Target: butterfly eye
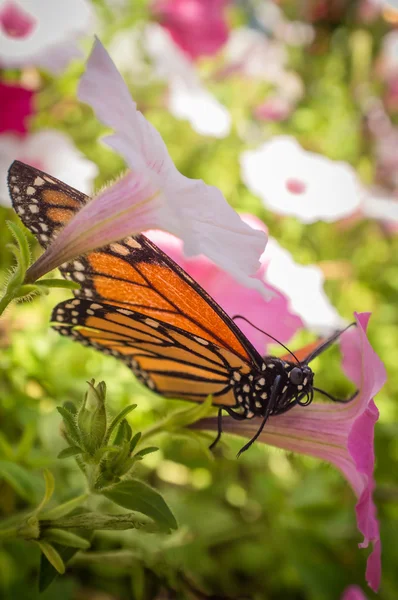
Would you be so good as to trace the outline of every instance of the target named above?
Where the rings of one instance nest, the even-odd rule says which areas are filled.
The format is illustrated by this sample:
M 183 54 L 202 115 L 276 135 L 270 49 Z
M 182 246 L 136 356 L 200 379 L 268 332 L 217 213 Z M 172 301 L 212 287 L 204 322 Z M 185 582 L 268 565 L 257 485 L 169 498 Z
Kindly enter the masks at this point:
M 290 375 L 290 380 L 294 385 L 298 385 L 302 384 L 303 379 L 304 375 L 301 369 L 297 367 L 295 367 L 291 370 Z

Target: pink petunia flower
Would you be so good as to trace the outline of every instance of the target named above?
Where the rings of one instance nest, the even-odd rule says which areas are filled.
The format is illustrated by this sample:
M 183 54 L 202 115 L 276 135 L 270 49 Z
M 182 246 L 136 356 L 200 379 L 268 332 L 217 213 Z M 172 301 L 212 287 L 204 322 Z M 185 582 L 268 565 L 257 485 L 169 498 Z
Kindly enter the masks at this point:
M 341 597 L 341 600 L 367 600 L 366 597 L 359 586 L 353 585 L 346 588 Z
M 303 325 L 301 319 L 288 309 L 288 299 L 265 281 L 266 285 L 273 293 L 273 297 L 268 301 L 256 290 L 237 284 L 231 276 L 223 271 L 204 256 L 189 258 L 184 257 L 181 240 L 167 233 L 159 231 L 150 231 L 145 234 L 173 259 L 219 303 L 229 316 L 241 315 L 247 318 L 256 326 L 283 342 L 287 342 Z M 237 320 L 238 326 L 261 354 L 266 353 L 267 345 L 273 342 L 267 336 L 255 329 L 243 320 Z M 258 273 L 259 277 L 264 278 L 265 267 L 263 265 Z
M 357 397 L 347 404 L 333 403 L 314 403 L 306 407 L 294 407 L 287 413 L 270 418 L 259 438 L 262 442 L 287 450 L 321 458 L 335 465 L 344 475 L 352 487 L 357 498 L 356 511 L 358 529 L 364 535 L 364 540 L 359 546 L 366 547 L 371 543 L 373 548 L 367 562 L 366 579 L 370 587 L 376 591 L 379 587 L 381 575 L 381 550 L 379 528 L 373 496 L 375 485 L 373 474 L 375 461 L 373 441 L 375 424 L 379 414 L 373 399 L 383 386 L 386 380 L 386 374 L 383 364 L 373 350 L 366 336 L 366 330 L 370 313 L 356 314 L 358 328 L 349 331 L 342 336 L 343 368 L 346 374 L 355 382 L 359 389 Z M 239 422 L 230 418 L 223 418 L 223 431 L 251 438 L 257 431 L 261 422 L 261 417 Z M 217 430 L 217 418 L 207 418 L 200 422 L 201 429 Z
M 203 56 L 212 56 L 224 45 L 228 38 L 229 31 L 225 15 L 225 9 L 230 0 L 156 0 L 153 6 L 154 12 L 160 20 L 161 24 L 169 33 L 176 44 L 193 59 Z
M 22 6 L 12 0 L 6 0 L 0 7 L 0 27 L 7 36 L 15 38 L 24 38 L 31 34 L 36 25 L 36 19 L 29 13 L 24 10 Z
M 89 30 L 93 17 L 93 12 L 89 2 L 85 0 L 68 0 L 68 2 L 47 2 L 43 0 L 0 0 L 0 66 L 5 67 L 16 67 L 33 66 L 42 67 L 56 73 L 62 71 L 72 59 L 80 57 L 81 53 L 77 45 L 77 39 Z
M 21 86 L 2 82 L 0 82 L 0 133 L 9 132 L 23 134 L 27 132 L 27 123 L 28 119 L 33 113 L 33 100 L 34 92 Z
M 160 135 L 138 110 L 121 76 L 101 43 L 97 40 L 80 83 L 79 92 L 80 99 L 90 104 L 101 121 L 106 125 L 114 129 L 115 133 L 105 138 L 106 143 L 123 156 L 132 170 L 93 199 L 71 220 L 28 272 L 28 281 L 33 280 L 63 263 L 96 248 L 139 232 L 151 229 L 163 229 L 176 235 L 184 241 L 184 249 L 187 255 L 204 254 L 241 282 L 264 292 L 264 285 L 258 280 L 247 275 L 256 272 L 259 265 L 258 260 L 264 248 L 267 238 L 264 232 L 256 231 L 244 223 L 238 215 L 228 204 L 219 190 L 199 180 L 188 179 L 177 170 Z

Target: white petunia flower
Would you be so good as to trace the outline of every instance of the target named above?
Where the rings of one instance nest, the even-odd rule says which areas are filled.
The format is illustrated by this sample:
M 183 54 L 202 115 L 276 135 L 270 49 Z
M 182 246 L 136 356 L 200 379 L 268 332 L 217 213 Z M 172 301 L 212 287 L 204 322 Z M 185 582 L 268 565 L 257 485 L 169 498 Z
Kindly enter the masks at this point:
M 73 58 L 80 57 L 81 53 L 77 46 L 78 37 L 88 32 L 93 18 L 93 13 L 90 3 L 86 0 L 53 0 L 49 1 L 39 0 L 0 0 L 0 65 L 4 67 L 20 67 L 32 65 L 42 67 L 56 73 L 62 71 Z
M 159 77 L 169 82 L 168 108 L 176 118 L 188 120 L 194 130 L 201 134 L 221 138 L 229 134 L 231 126 L 231 118 L 229 112 L 202 84 L 193 64 L 172 40 L 166 31 L 158 25 L 152 24 L 147 27 L 145 32 L 146 48 Z
M 261 198 L 267 208 L 279 214 L 296 217 L 304 223 L 312 223 L 320 220 L 330 222 L 346 217 L 360 208 L 364 196 L 364 192 L 353 168 L 346 163 L 332 160 L 324 156 L 303 150 L 295 139 L 287 136 L 281 136 L 272 139 L 256 149 L 244 152 L 241 156 L 242 179 L 250 190 Z
M 261 262 L 266 265 L 266 282 L 281 292 L 289 299 L 290 309 L 301 318 L 307 328 L 319 334 L 327 334 L 344 326 L 345 322 L 331 303 L 324 290 L 324 276 L 320 268 L 315 265 L 301 265 L 295 262 L 291 254 L 285 249 L 281 247 L 275 239 L 269 238 L 265 251 L 261 258 Z
M 11 206 L 7 188 L 7 172 L 13 160 L 19 160 L 49 173 L 59 179 L 85 193 L 90 194 L 93 188 L 93 181 L 98 172 L 97 166 L 83 156 L 73 144 L 70 138 L 58 131 L 52 130 L 44 130 L 22 138 L 12 134 L 0 134 L 0 205 Z

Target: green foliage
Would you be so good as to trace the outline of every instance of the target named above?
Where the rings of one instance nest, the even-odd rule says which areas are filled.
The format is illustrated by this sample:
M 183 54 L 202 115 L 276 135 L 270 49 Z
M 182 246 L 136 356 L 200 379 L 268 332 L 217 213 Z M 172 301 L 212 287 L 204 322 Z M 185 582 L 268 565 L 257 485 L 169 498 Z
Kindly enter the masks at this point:
M 40 252 L 37 242 L 21 228 L 12 210 L 0 206 L 0 263 L 5 294 L 0 304 L 0 344 L 0 598 L 39 598 L 32 585 L 40 559 L 39 579 L 40 599 L 71 600 L 89 593 L 136 600 L 150 600 L 168 595 L 184 599 L 209 597 L 284 600 L 337 600 L 346 586 L 354 583 L 364 588 L 365 551 L 358 552 L 359 537 L 353 516 L 354 496 L 339 473 L 322 463 L 256 445 L 237 461 L 235 456 L 243 441 L 226 436 L 216 460 L 208 451 L 209 438 L 182 429 L 212 411 L 210 402 L 196 406 L 160 398 L 142 387 L 123 364 L 57 336 L 47 325 L 54 304 L 70 296 L 71 282 L 48 278 L 29 286 L 23 283 L 25 271 Z M 252 112 L 273 90 L 271 85 L 237 75 L 219 78 L 223 56 L 199 61 L 198 69 L 209 90 L 230 110 L 234 127 L 226 139 L 205 138 L 164 110 L 166 86 L 154 80 L 148 62 L 141 78 L 125 73 L 139 107 L 161 133 L 177 166 L 185 175 L 218 186 L 235 209 L 256 214 L 266 223 L 270 234 L 302 264 L 318 264 L 326 275 L 325 291 L 341 315 L 350 321 L 353 311 L 372 310 L 369 335 L 373 346 L 384 362 L 390 377 L 377 402 L 381 415 L 376 431 L 376 498 L 383 542 L 383 576 L 380 600 L 395 600 L 397 594 L 398 534 L 398 404 L 398 238 L 385 224 L 369 221 L 305 225 L 292 218 L 280 218 L 264 208 L 240 180 L 239 154 L 278 134 L 294 135 L 305 148 L 354 165 L 366 185 L 374 181 L 376 169 L 374 151 L 364 130 L 364 108 L 367 98 L 381 98 L 385 91 L 377 78 L 376 58 L 387 29 L 386 22 L 360 23 L 357 17 L 358 2 L 349 2 L 341 19 L 329 22 L 326 18 L 315 24 L 315 38 L 310 47 L 288 47 L 288 65 L 304 82 L 304 95 L 291 116 L 281 123 L 257 122 Z M 36 73 L 39 83 L 32 129 L 53 128 L 66 133 L 83 153 L 98 165 L 97 189 L 126 169 L 122 159 L 97 141 L 105 131 L 88 107 L 76 101 L 76 85 L 84 65 L 77 61 L 58 77 Z M 94 0 L 103 42 L 109 47 L 120 32 L 130 38 L 133 25 L 141 30 L 150 18 L 149 2 L 132 0 L 116 3 Z M 333 348 L 313 364 L 319 385 L 339 397 L 347 396 L 351 388 L 341 372 L 338 348 Z M 111 400 L 105 413 L 100 391 L 90 384 L 91 397 L 82 402 L 90 376 L 106 380 Z M 228 6 L 230 23 L 246 24 L 251 1 Z M 301 19 L 303 8 L 316 2 L 286 2 L 280 3 L 293 19 Z M 303 331 L 289 345 L 293 350 L 312 338 Z M 43 482 L 43 468 L 54 475 L 55 487 L 50 500 L 51 484 Z M 66 575 L 57 579 L 59 572 L 69 565 Z M 366 589 L 368 599 L 377 597 Z M 35 296 L 34 302 L 20 302 Z

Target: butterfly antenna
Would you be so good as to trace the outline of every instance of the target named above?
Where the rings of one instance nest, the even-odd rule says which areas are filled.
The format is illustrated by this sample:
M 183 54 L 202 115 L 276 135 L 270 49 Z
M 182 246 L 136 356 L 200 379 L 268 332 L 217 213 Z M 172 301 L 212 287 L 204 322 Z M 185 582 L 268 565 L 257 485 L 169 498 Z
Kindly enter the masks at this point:
M 254 328 L 265 335 L 273 340 L 278 344 L 284 348 L 296 361 L 300 366 L 300 362 L 293 352 L 277 339 L 270 334 L 262 330 L 256 326 L 245 317 L 241 315 L 236 315 L 232 317 L 233 320 L 237 319 L 241 319 L 245 321 Z
M 338 398 L 319 388 L 313 386 L 312 390 L 317 392 L 323 395 L 329 399 L 335 402 L 342 403 L 348 403 L 352 401 L 358 395 L 359 391 L 357 389 L 350 397 L 346 399 L 342 399 Z

